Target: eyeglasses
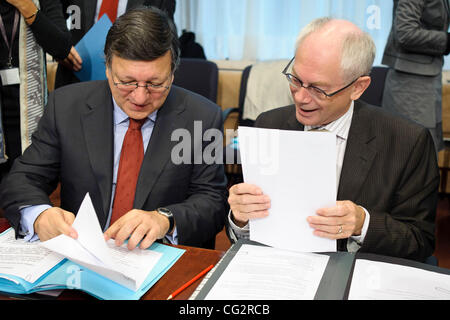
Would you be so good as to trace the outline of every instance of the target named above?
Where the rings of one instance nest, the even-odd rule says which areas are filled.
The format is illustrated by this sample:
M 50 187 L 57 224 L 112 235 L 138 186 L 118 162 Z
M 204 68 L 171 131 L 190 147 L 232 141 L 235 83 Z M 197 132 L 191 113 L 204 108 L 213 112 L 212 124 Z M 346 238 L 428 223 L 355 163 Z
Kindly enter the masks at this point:
M 295 58 L 296 57 L 292 58 L 288 64 L 282 72 L 286 77 L 287 81 L 288 79 L 289 84 L 298 89 L 302 88 L 306 89 L 311 96 L 316 98 L 319 99 L 324 99 L 329 98 L 335 95 L 349 87 L 358 80 L 361 76 L 358 77 L 347 85 L 342 88 L 338 90 L 328 94 L 323 90 L 317 87 L 313 86 L 305 86 L 301 80 L 297 77 L 290 73 L 287 73 L 287 71 L 294 60 Z
M 169 79 L 172 75 L 172 73 L 169 74 L 169 75 L 163 83 L 159 84 L 154 84 L 150 82 L 145 84 L 146 85 L 139 85 L 138 82 L 115 82 L 113 81 L 115 87 L 119 89 L 130 93 L 140 87 L 145 88 L 147 89 L 148 93 L 162 93 L 169 89 L 171 87 L 169 86 L 164 85 Z

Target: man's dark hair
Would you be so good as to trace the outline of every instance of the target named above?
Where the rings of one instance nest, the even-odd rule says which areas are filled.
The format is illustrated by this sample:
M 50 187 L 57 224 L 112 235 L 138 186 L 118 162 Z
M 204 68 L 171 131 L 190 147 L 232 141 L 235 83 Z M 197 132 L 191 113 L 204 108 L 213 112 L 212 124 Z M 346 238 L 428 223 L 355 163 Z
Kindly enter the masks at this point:
M 169 50 L 171 51 L 172 61 L 171 69 L 173 73 L 179 64 L 180 51 L 176 28 L 165 12 L 155 7 L 140 7 L 127 12 L 118 18 L 108 32 L 104 50 L 106 65 L 110 67 L 112 56 L 114 55 L 127 60 L 142 61 L 152 61 L 162 56 Z

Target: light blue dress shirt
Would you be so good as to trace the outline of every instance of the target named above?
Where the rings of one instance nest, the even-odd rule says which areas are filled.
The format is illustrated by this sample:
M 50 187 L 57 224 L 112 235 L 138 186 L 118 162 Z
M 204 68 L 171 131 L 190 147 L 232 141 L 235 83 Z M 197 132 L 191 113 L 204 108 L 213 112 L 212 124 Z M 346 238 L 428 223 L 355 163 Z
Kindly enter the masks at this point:
M 106 225 L 104 231 L 109 227 L 112 209 L 112 205 L 114 198 L 116 186 L 117 176 L 122 146 L 125 135 L 128 129 L 129 122 L 129 118 L 126 114 L 116 103 L 113 98 L 114 112 L 113 110 L 114 132 L 114 154 L 113 177 L 112 194 L 111 203 Z M 35 234 L 33 225 L 40 213 L 41 213 L 52 206 L 45 204 L 41 205 L 35 205 L 21 208 L 21 212 L 20 233 L 26 241 L 33 241 L 38 240 L 37 234 Z M 148 121 L 145 122 L 141 129 L 143 139 L 144 153 L 145 153 L 152 134 L 157 115 L 157 110 L 148 116 Z M 177 230 L 176 226 L 173 233 L 171 236 L 167 235 L 166 237 L 169 242 L 173 244 L 178 244 Z

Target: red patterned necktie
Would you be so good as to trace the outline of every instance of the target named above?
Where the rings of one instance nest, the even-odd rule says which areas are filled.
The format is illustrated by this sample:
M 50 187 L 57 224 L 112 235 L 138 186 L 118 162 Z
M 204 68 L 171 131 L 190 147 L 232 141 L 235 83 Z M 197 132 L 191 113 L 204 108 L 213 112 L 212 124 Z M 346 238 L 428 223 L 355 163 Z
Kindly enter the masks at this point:
M 124 214 L 133 209 L 136 187 L 140 169 L 144 156 L 143 140 L 141 130 L 142 126 L 147 119 L 137 120 L 129 118 L 129 126 L 123 141 L 120 159 L 114 200 L 110 225 L 111 225 Z
M 102 15 L 106 13 L 113 24 L 115 21 L 117 16 L 118 4 L 119 0 L 103 0 L 101 6 L 98 17 L 99 21 L 102 16 Z

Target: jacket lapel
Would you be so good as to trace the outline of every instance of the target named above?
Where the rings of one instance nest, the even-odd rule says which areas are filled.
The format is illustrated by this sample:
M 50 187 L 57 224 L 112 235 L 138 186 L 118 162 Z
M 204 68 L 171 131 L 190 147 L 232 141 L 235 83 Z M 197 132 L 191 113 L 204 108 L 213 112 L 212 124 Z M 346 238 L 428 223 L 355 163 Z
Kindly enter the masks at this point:
M 303 131 L 304 129 L 304 125 L 299 122 L 298 121 L 295 115 L 295 111 L 294 110 L 294 114 L 289 116 L 288 120 L 287 121 L 287 130 L 294 130 Z
M 359 101 L 355 101 L 354 110 L 343 162 L 340 178 L 337 196 L 337 200 L 341 200 L 356 199 L 367 176 L 374 160 L 376 154 L 376 150 L 373 146 L 376 137 L 371 132 L 370 127 L 371 119 L 367 119 L 361 114 L 360 110 L 363 104 Z M 297 121 L 295 117 L 291 115 L 286 123 L 287 130 L 304 130 L 304 126 Z M 340 251 L 347 251 L 347 239 L 337 240 L 337 249 Z
M 143 208 L 146 200 L 150 195 L 158 179 L 171 157 L 171 153 L 173 146 L 178 142 L 170 140 L 173 131 L 178 128 L 185 128 L 187 120 L 179 115 L 185 110 L 184 104 L 180 104 L 175 98 L 174 88 L 172 88 L 164 104 L 159 110 L 153 131 L 145 154 L 137 184 L 134 205 L 135 208 Z
M 105 221 L 110 208 L 112 182 L 113 166 L 113 109 L 111 92 L 106 81 L 104 81 L 94 95 L 87 98 L 87 107 L 84 115 L 82 124 L 84 132 L 85 143 L 87 147 L 88 156 L 92 170 L 100 190 L 103 208 L 102 214 L 104 215 Z
M 371 133 L 370 126 L 370 119 L 366 119 L 360 114 L 361 102 L 355 100 L 355 106 L 348 138 L 339 184 L 337 199 L 341 200 L 356 199 L 371 167 L 374 159 L 377 152 L 372 143 L 376 137 Z

